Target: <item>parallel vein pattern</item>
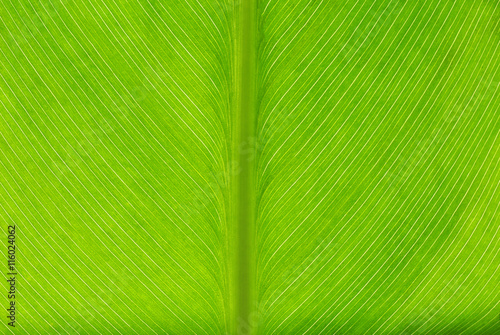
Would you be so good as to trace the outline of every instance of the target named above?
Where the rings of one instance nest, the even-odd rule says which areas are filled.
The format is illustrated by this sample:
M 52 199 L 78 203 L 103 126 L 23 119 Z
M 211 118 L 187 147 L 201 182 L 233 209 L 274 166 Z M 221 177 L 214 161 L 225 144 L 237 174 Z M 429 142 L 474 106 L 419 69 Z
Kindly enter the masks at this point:
M 196 1 L 79 1 L 53 0 L 19 1 L 3 0 L 0 7 L 0 215 L 4 226 L 15 224 L 18 230 L 19 285 L 17 330 L 27 334 L 216 334 L 227 332 L 230 322 L 228 250 L 229 187 L 227 174 L 231 133 L 231 103 L 233 87 L 234 17 L 230 2 Z
M 369 1 L 300 1 L 260 1 L 258 160 L 257 165 L 257 269 L 258 321 L 254 323 L 258 334 L 493 334 L 499 333 L 499 295 L 500 113 L 500 26 L 498 1 L 409 1 L 391 0 Z

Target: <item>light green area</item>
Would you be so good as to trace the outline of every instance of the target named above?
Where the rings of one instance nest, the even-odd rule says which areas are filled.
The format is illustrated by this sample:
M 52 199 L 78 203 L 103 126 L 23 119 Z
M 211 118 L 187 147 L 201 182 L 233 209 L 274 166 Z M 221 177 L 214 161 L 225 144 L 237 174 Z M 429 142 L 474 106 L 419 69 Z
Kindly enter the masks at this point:
M 12 222 L 18 227 L 19 291 L 17 332 L 21 334 L 219 334 L 230 330 L 232 317 L 228 242 L 235 239 L 228 227 L 230 211 L 229 165 L 231 150 L 234 81 L 235 19 L 228 3 L 155 1 L 18 1 L 2 1 L 0 16 L 1 112 L 0 196 L 2 227 Z M 6 331 L 6 318 L 2 316 L 2 332 Z M 7 303 L 2 291 L 2 307 Z
M 7 226 L 16 224 L 17 258 L 17 326 L 13 332 L 2 315 L 1 334 L 221 334 L 225 335 L 316 334 L 500 334 L 499 216 L 500 194 L 500 9 L 497 1 L 307 0 L 284 1 L 244 0 L 128 1 L 0 0 L 0 212 L 3 252 L 7 256 Z M 7 283 L 3 281 L 0 304 L 7 307 Z M 0 270 L 6 276 L 6 261 Z
M 257 162 L 258 190 L 257 246 L 259 311 L 262 317 L 256 334 L 500 334 L 499 282 L 500 126 L 500 9 L 495 1 L 304 1 L 295 1 L 285 11 L 277 1 L 261 2 L 258 131 L 264 143 Z

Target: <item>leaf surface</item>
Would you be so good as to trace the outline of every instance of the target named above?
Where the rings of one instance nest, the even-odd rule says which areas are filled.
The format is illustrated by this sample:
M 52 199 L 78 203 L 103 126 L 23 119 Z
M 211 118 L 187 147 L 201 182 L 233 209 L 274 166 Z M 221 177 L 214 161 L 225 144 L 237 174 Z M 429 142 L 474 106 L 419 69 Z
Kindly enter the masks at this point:
M 238 0 L 132 1 L 2 0 L 0 9 L 0 214 L 3 229 L 16 226 L 16 329 L 8 326 L 5 317 L 1 333 L 38 334 L 493 334 L 499 333 L 499 271 L 500 93 L 499 9 L 496 1 L 412 1 Z M 4 291 L 2 307 L 10 303 Z
M 136 1 L 131 2 L 99 1 L 6 1 L 1 5 L 1 151 L 1 214 L 3 222 L 17 227 L 19 268 L 18 327 L 22 333 L 121 334 L 219 334 L 227 332 L 230 322 L 229 241 L 233 240 L 228 224 L 231 213 L 227 174 L 232 134 L 231 93 L 233 89 L 234 13 L 229 2 L 196 1 L 180 2 Z
M 498 7 L 494 2 L 390 1 L 305 1 L 284 2 L 259 1 L 260 20 L 258 137 L 262 143 L 257 162 L 257 309 L 261 319 L 255 324 L 259 334 L 492 334 L 498 331 L 499 135 L 499 72 Z

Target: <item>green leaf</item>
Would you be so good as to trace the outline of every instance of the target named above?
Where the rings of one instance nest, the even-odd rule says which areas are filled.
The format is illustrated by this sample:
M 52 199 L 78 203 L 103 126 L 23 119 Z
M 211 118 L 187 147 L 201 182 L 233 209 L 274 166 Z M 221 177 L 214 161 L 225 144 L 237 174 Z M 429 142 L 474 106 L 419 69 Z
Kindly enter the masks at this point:
M 484 2 L 396 1 L 339 2 L 297 1 L 283 9 L 278 1 L 263 2 L 260 9 L 259 86 L 258 134 L 263 144 L 257 163 L 257 260 L 258 334 L 493 334 L 499 331 L 498 311 L 499 146 L 499 68 L 498 11 L 496 4 Z
M 10 281 L 3 286 L 1 306 L 6 309 L 15 303 L 15 324 L 4 315 L 1 334 L 358 334 L 495 334 L 499 332 L 499 225 L 500 93 L 499 10 L 496 1 L 410 1 L 238 0 L 132 1 L 2 0 L 0 7 L 0 204 L 5 258 L 15 245 L 15 258 L 0 269 Z
M 218 334 L 226 332 L 230 326 L 229 243 L 234 238 L 228 225 L 231 212 L 227 173 L 232 135 L 231 92 L 233 87 L 234 11 L 227 11 L 228 3 L 215 4 L 211 1 L 178 3 L 168 2 L 30 1 L 7 1 L 2 4 L 1 143 L 1 202 L 3 223 L 16 224 L 18 249 L 18 328 L 21 333 L 122 334 Z

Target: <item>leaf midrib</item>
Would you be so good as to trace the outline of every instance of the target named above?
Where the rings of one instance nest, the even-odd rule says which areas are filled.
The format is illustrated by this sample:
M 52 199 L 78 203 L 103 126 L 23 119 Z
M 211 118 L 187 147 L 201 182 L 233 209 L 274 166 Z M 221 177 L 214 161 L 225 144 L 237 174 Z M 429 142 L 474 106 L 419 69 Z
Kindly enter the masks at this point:
M 237 105 L 235 109 L 236 113 L 233 124 L 235 134 L 232 142 L 233 160 L 236 164 L 230 168 L 231 177 L 233 185 L 233 220 L 232 224 L 236 233 L 235 250 L 237 250 L 234 260 L 235 271 L 233 272 L 234 306 L 232 325 L 235 335 L 245 328 L 247 335 L 255 332 L 256 325 L 251 324 L 254 301 L 254 289 L 253 285 L 255 257 L 254 246 L 255 209 L 254 174 L 255 145 L 256 101 L 256 75 L 257 67 L 256 63 L 257 7 L 257 0 L 234 0 L 240 1 L 238 20 L 238 43 L 236 47 L 236 54 L 235 85 L 237 89 L 235 103 Z

